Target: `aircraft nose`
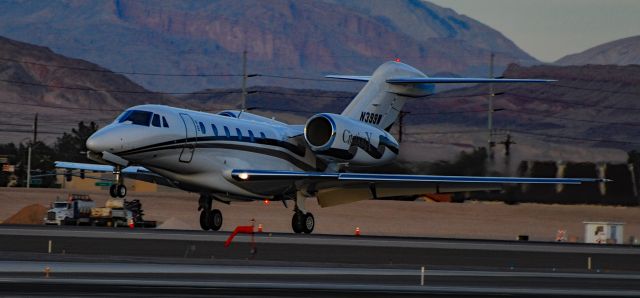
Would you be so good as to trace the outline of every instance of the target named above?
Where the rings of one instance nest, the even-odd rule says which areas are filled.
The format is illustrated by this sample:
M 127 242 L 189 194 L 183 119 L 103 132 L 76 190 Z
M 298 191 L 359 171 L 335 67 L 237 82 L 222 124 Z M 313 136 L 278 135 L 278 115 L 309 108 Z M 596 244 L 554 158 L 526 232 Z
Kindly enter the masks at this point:
M 87 149 L 93 152 L 100 152 L 107 151 L 109 150 L 108 145 L 104 136 L 103 135 L 102 137 L 100 133 L 95 133 L 89 137 L 86 142 L 86 145 Z

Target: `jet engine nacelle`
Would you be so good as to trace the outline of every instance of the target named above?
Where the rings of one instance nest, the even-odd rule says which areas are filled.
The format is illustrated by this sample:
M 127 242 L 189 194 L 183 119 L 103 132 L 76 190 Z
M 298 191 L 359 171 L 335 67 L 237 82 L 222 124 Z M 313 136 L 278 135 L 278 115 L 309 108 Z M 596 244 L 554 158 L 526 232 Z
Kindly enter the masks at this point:
M 373 165 L 387 163 L 396 157 L 399 150 L 399 146 L 395 139 L 388 132 L 379 129 L 368 124 L 339 115 L 327 113 L 322 113 L 313 116 L 306 122 L 304 132 L 305 139 L 311 150 L 315 153 L 330 160 L 338 162 L 347 162 L 354 165 Z

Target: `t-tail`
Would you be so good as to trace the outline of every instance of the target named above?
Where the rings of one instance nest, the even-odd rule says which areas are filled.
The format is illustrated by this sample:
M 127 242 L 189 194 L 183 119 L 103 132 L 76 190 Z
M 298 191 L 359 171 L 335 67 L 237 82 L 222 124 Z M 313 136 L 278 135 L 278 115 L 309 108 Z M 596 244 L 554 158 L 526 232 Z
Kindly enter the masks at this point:
M 441 78 L 429 77 L 420 71 L 409 65 L 394 61 L 389 61 L 378 67 L 371 76 L 332 75 L 326 76 L 329 78 L 367 82 L 361 90 L 341 114 L 346 117 L 367 123 L 378 128 L 388 130 L 395 122 L 408 98 L 424 97 L 433 94 L 435 90 L 435 84 L 467 83 L 547 83 L 555 80 L 537 79 L 503 79 L 481 78 Z

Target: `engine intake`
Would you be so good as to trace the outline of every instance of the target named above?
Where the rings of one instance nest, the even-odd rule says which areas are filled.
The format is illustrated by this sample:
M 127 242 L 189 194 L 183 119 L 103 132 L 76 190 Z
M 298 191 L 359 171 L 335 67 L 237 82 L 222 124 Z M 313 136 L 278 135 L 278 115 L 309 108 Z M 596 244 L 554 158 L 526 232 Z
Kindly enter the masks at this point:
M 336 127 L 334 122 L 328 116 L 321 114 L 313 117 L 308 121 L 305 127 L 305 138 L 308 143 L 317 150 L 324 147 L 332 142 L 335 137 L 336 133 Z
M 305 125 L 304 134 L 305 139 L 311 150 L 318 155 L 330 160 L 337 161 L 346 161 L 353 164 L 364 164 L 368 165 L 385 163 L 394 158 L 398 153 L 398 145 L 394 138 L 387 132 L 379 129 L 369 124 L 352 119 L 340 115 L 325 113 L 312 116 Z

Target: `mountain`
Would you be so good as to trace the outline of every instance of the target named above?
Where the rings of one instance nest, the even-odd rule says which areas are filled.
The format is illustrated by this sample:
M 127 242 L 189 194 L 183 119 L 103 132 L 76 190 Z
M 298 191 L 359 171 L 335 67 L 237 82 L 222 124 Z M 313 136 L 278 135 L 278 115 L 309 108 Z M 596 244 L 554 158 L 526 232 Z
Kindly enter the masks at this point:
M 29 135 L 35 114 L 39 113 L 39 129 L 41 138 L 49 141 L 76 126 L 79 121 L 96 121 L 103 125 L 109 122 L 126 107 L 149 102 L 156 102 L 170 104 L 178 104 L 176 100 L 168 96 L 149 91 L 120 74 L 116 74 L 98 65 L 84 60 L 71 58 L 57 54 L 48 48 L 0 37 L 0 103 L 3 107 L 0 128 L 3 143 L 12 141 L 19 142 Z
M 628 65 L 635 64 L 640 64 L 640 35 L 639 35 L 609 42 L 586 50 L 580 53 L 568 55 L 556 61 L 555 64 L 560 65 L 575 65 L 598 64 Z
M 125 72 L 198 75 L 207 74 L 237 75 L 242 73 L 242 51 L 248 50 L 248 72 L 270 75 L 320 78 L 327 73 L 357 73 L 368 74 L 384 61 L 397 57 L 429 73 L 450 72 L 462 75 L 487 75 L 489 52 L 496 52 L 496 68 L 501 71 L 508 63 L 533 64 L 538 62 L 500 33 L 481 23 L 452 10 L 419 0 L 382 0 L 360 1 L 317 0 L 169 1 L 137 0 L 90 1 L 63 0 L 59 1 L 9 0 L 0 2 L 0 34 L 13 39 L 49 47 L 61 54 L 87 60 L 116 71 Z M 186 92 L 211 88 L 240 86 L 240 78 L 236 76 L 167 76 L 126 74 L 129 78 L 150 90 L 178 92 Z M 297 80 L 260 76 L 249 79 L 249 85 L 271 85 L 354 90 L 353 85 L 311 80 Z

